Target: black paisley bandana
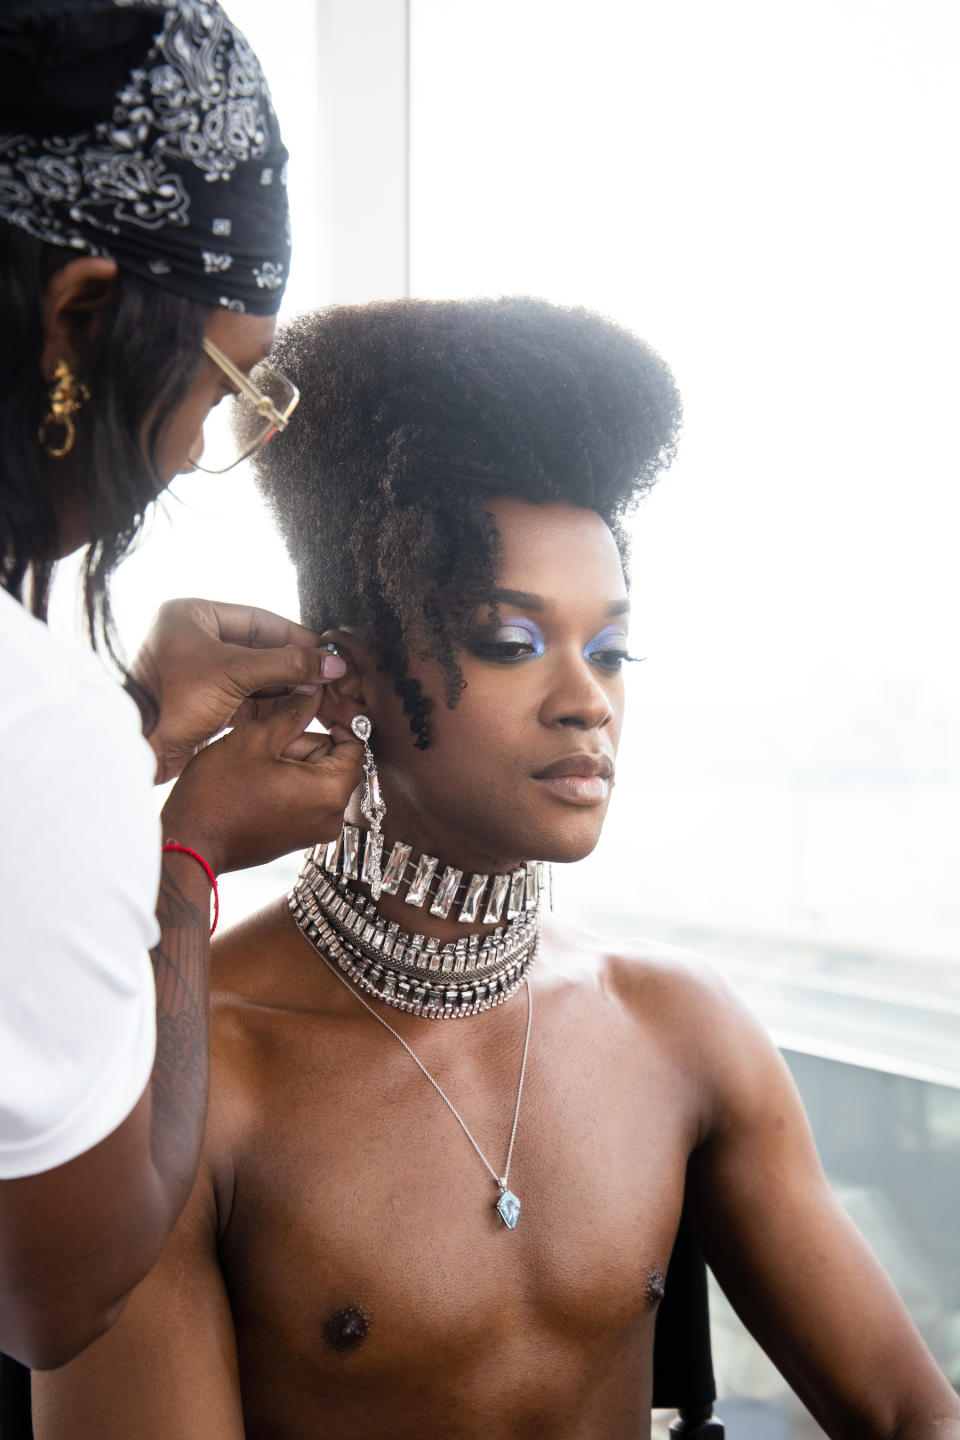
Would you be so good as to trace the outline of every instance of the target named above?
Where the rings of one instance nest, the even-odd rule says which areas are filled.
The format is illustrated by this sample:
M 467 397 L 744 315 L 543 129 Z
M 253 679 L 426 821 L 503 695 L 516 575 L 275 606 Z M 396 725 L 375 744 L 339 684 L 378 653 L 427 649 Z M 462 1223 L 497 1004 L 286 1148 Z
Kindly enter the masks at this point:
M 248 42 L 212 0 L 6 0 L 0 9 L 0 217 L 46 242 L 116 259 L 119 265 L 203 304 L 259 315 L 276 314 L 287 277 L 290 253 L 285 151 L 265 79 Z

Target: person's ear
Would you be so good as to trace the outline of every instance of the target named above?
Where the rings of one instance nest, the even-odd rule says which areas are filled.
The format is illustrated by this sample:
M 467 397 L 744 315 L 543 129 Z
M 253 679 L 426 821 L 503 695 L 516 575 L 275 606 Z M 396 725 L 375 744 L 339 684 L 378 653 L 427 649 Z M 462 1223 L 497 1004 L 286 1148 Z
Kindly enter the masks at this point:
M 58 361 L 65 359 L 75 363 L 78 350 L 93 335 L 116 299 L 119 270 L 115 261 L 105 257 L 84 256 L 70 261 L 53 273 L 45 287 L 42 304 L 45 340 L 41 358 L 41 369 L 46 380 L 51 381 Z
M 349 730 L 351 719 L 359 712 L 369 710 L 368 677 L 376 670 L 374 658 L 368 646 L 356 636 L 341 630 L 328 630 L 321 637 L 321 645 L 337 654 L 345 661 L 347 668 L 343 676 L 325 682 L 316 716 L 323 725 L 337 724 Z

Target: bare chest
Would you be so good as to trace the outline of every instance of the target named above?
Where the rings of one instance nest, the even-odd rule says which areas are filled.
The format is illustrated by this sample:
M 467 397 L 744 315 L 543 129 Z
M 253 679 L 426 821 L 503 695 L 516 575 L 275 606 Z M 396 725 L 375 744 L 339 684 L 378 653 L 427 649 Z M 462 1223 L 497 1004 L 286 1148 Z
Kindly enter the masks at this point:
M 358 1399 L 366 1385 L 408 1399 L 406 1387 L 422 1383 L 425 1356 L 436 1386 L 456 1374 L 461 1394 L 493 1365 L 506 1396 L 513 1385 L 536 1391 L 538 1355 L 556 1399 L 558 1364 L 577 1390 L 601 1354 L 648 1355 L 655 1310 L 679 1214 L 690 1127 L 682 1098 L 632 1031 L 600 1016 L 580 1024 L 542 1004 L 531 1048 L 508 1183 L 522 1207 L 515 1230 L 506 1228 L 495 1209 L 499 1188 L 447 1104 L 393 1039 L 370 1028 L 341 1037 L 301 1034 L 270 1062 L 276 1069 L 237 1160 L 235 1199 L 221 1254 L 243 1354 L 265 1356 L 317 1396 Z M 463 1022 L 455 1042 L 423 1046 L 430 1069 L 497 1174 L 503 1171 L 513 1125 L 523 1026 L 489 1046 Z

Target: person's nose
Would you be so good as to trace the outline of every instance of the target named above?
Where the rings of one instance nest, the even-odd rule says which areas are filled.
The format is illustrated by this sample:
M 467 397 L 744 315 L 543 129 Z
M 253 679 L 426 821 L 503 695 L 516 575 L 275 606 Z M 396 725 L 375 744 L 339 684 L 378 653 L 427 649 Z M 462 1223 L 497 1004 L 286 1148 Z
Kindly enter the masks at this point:
M 582 652 L 575 650 L 557 653 L 551 673 L 551 683 L 542 703 L 540 715 L 541 722 L 549 728 L 568 727 L 581 730 L 602 729 L 614 718 L 607 677 L 602 676 Z

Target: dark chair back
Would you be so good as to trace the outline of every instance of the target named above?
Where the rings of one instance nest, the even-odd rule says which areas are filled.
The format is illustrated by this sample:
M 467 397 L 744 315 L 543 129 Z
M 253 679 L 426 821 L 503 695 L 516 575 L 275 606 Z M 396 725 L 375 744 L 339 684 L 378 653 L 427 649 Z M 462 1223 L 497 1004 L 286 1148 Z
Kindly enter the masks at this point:
M 5 1355 L 0 1355 L 0 1440 L 34 1440 L 31 1419 L 30 1374 L 28 1369 L 15 1360 Z
M 684 1207 L 665 1281 L 664 1294 L 656 1317 L 653 1363 L 653 1408 L 677 1409 L 678 1417 L 670 1427 L 670 1435 L 692 1440 L 722 1440 L 724 1429 L 722 1422 L 712 1414 L 716 1393 L 710 1336 L 706 1265 L 697 1247 L 688 1211 Z

